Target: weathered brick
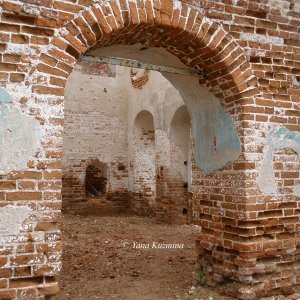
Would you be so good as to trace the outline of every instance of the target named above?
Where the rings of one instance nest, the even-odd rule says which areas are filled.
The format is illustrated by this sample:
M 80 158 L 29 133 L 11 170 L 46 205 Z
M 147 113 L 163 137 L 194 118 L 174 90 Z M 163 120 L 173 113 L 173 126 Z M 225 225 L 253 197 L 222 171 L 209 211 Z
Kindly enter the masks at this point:
M 59 69 L 50 67 L 46 65 L 42 64 L 39 64 L 37 68 L 38 70 L 38 71 L 52 75 L 64 77 L 67 77 L 67 74 Z
M 16 182 L 14 181 L 0 181 L 0 189 L 3 190 L 11 190 L 16 189 Z
M 16 3 L 12 3 L 9 1 L 3 1 L 2 6 L 3 9 L 10 12 L 15 12 L 13 13 L 19 14 L 21 11 L 21 5 Z
M 29 44 L 29 36 L 27 35 L 17 34 L 13 34 L 11 38 L 12 43 L 21 44 Z
M 20 27 L 19 25 L 9 24 L 4 23 L 0 23 L 0 30 L 3 32 L 10 32 L 19 33 L 20 31 Z
M 26 287 L 35 286 L 43 283 L 43 281 L 41 277 L 37 277 L 35 278 L 29 278 L 11 279 L 10 281 L 10 285 L 9 283 L 10 288 L 22 288 Z
M 35 17 L 20 15 L 16 15 L 9 13 L 2 13 L 1 17 L 1 21 L 6 23 L 10 23 L 23 24 L 34 25 L 35 23 L 36 18 Z
M 39 292 L 43 295 L 54 295 L 58 293 L 60 289 L 59 288 L 59 287 L 57 283 L 52 283 L 54 284 L 49 284 L 39 288 Z
M 34 92 L 38 94 L 44 94 L 51 95 L 62 96 L 64 95 L 64 91 L 63 89 L 47 87 L 43 86 L 34 85 L 33 88 L 32 86 Z
M 27 254 L 23 255 L 17 255 L 16 257 L 12 257 L 11 260 L 12 265 L 18 266 L 23 265 L 34 265 L 45 262 L 44 261 L 44 256 L 41 254 Z
M 12 299 L 16 297 L 16 290 L 10 289 L 12 290 L 0 290 L 0 298 L 3 299 Z
M 57 223 L 53 222 L 38 222 L 35 228 L 36 231 L 56 231 L 58 230 L 58 226 Z
M 110 1 L 105 5 L 98 1 L 97 6 L 90 0 L 69 1 L 35 0 L 14 1 L 6 0 L 1 4 L 0 41 L 0 85 L 13 91 L 13 100 L 22 115 L 28 115 L 39 122 L 43 134 L 41 149 L 28 160 L 27 166 L 31 171 L 17 172 L 1 175 L 0 190 L 0 200 L 13 205 L 15 201 L 26 201 L 36 212 L 37 224 L 34 232 L 28 234 L 28 242 L 20 241 L 6 252 L 1 252 L 0 265 L 5 263 L 10 255 L 12 263 L 25 265 L 14 269 L 0 268 L 0 290 L 0 298 L 32 298 L 38 293 L 50 296 L 58 292 L 56 283 L 47 285 L 48 275 L 52 277 L 52 267 L 39 262 L 35 267 L 27 266 L 29 257 L 17 255 L 17 252 L 33 254 L 33 240 L 42 257 L 44 252 L 61 252 L 61 243 L 50 246 L 51 239 L 60 239 L 52 231 L 57 231 L 58 212 L 60 208 L 62 127 L 64 123 L 62 112 L 64 89 L 68 76 L 77 60 L 98 41 L 100 46 L 143 43 L 147 46 L 163 47 L 176 56 L 189 68 L 201 70 L 205 74 L 199 81 L 220 100 L 237 129 L 241 145 L 240 160 L 230 162 L 222 169 L 207 176 L 194 165 L 192 171 L 194 222 L 202 227 L 202 235 L 197 240 L 197 249 L 204 262 L 208 261 L 216 274 L 210 275 L 207 271 L 207 280 L 213 284 L 229 279 L 241 286 L 239 296 L 235 291 L 234 298 L 258 297 L 263 293 L 273 295 L 281 292 L 290 293 L 292 285 L 299 285 L 300 277 L 290 275 L 283 265 L 289 252 L 296 244 L 300 229 L 295 186 L 299 184 L 299 159 L 292 149 L 274 150 L 272 154 L 276 187 L 275 195 L 264 195 L 258 188 L 260 170 L 271 128 L 286 128 L 298 134 L 300 130 L 299 95 L 299 17 L 296 4 L 278 0 L 275 6 L 265 1 L 255 1 L 239 0 L 233 5 L 232 1 L 186 1 L 175 5 L 172 0 L 134 1 Z M 271 260 L 278 259 L 282 260 L 277 265 L 273 285 L 262 276 L 255 276 L 256 285 L 246 285 L 244 276 L 248 271 L 250 275 L 265 271 Z M 110 169 L 117 183 L 126 179 L 128 168 L 126 162 L 116 162 Z M 85 198 L 85 185 L 71 176 L 65 179 L 74 190 L 73 197 L 81 193 Z M 141 89 L 151 84 L 151 73 L 146 76 L 132 78 L 132 84 Z M 174 180 L 168 183 L 169 194 L 176 193 L 183 185 Z M 163 184 L 162 175 L 167 173 L 165 166 L 157 171 L 157 191 Z M 119 75 L 99 66 L 102 75 L 114 77 Z M 214 151 L 218 152 L 218 140 L 215 136 L 209 143 Z M 72 166 L 73 173 L 87 171 L 84 166 Z M 101 117 L 101 126 L 109 127 L 105 122 L 105 117 Z M 298 258 L 289 256 L 291 266 Z M 142 175 L 137 182 L 141 185 L 145 179 Z M 165 207 L 168 213 L 173 209 L 170 205 Z M 268 270 L 268 276 L 273 277 L 273 270 Z M 249 294 L 244 293 L 244 286 L 249 288 Z M 114 94 L 105 87 L 103 92 Z M 145 188 L 145 192 L 151 193 L 151 188 Z M 261 292 L 260 286 L 268 287 Z M 30 8 L 33 14 L 25 13 Z M 22 232 L 22 238 L 26 239 L 26 235 Z
M 10 78 L 11 82 L 23 82 L 25 78 L 25 74 L 19 73 L 12 73 L 11 75 L 10 73 Z
M 62 2 L 58 0 L 55 0 L 54 3 L 54 8 L 65 12 L 78 13 L 82 8 L 81 6 L 70 3 Z
M 6 199 L 9 201 L 28 200 L 42 200 L 42 193 L 40 192 L 8 192 L 6 196 Z

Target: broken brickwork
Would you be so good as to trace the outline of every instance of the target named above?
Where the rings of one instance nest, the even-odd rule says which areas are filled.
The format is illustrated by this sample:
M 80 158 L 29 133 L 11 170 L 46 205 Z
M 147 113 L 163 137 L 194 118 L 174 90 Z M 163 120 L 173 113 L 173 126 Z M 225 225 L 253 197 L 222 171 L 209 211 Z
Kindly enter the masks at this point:
M 122 0 L 98 1 L 81 0 L 71 1 L 46 0 L 38 1 L 26 0 L 20 1 L 4 0 L 0 2 L 1 10 L 0 55 L 1 145 L 0 219 L 0 299 L 43 299 L 58 292 L 55 276 L 60 271 L 61 249 L 60 234 L 56 224 L 61 216 L 62 140 L 64 120 L 63 107 L 66 81 L 78 59 L 88 51 L 93 51 L 108 46 L 141 44 L 150 49 L 163 48 L 187 67 L 202 71 L 199 79 L 186 81 L 169 76 L 169 80 L 180 92 L 192 116 L 192 127 L 195 143 L 195 160 L 197 167 L 193 172 L 193 222 L 202 226 L 202 232 L 196 239 L 199 261 L 198 266 L 206 275 L 206 283 L 210 285 L 224 284 L 224 291 L 239 299 L 256 299 L 275 294 L 291 294 L 299 289 L 300 280 L 299 257 L 299 168 L 295 166 L 299 163 L 300 124 L 299 111 L 299 61 L 300 51 L 299 24 L 300 10 L 298 2 L 266 0 L 177 1 L 167 0 L 126 1 Z M 284 176 L 288 176 L 288 189 L 279 191 L 279 185 L 284 184 Z M 200 89 L 207 97 L 196 97 Z M 282 163 L 275 162 L 279 156 L 284 156 Z M 288 170 L 288 161 L 292 161 L 292 171 Z

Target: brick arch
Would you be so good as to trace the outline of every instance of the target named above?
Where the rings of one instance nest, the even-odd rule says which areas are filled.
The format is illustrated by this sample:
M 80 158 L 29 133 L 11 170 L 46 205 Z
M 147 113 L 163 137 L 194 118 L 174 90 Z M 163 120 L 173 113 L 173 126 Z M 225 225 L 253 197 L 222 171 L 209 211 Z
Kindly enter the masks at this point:
M 201 236 L 197 237 L 197 250 L 202 256 L 197 267 L 211 285 L 222 283 L 229 293 L 237 299 L 255 299 L 280 293 L 287 294 L 297 290 L 300 280 L 298 268 L 299 203 L 286 197 L 284 203 L 280 194 L 271 197 L 261 195 L 256 183 L 266 134 L 269 130 L 284 127 L 295 131 L 299 131 L 298 104 L 297 63 L 298 57 L 293 50 L 299 46 L 298 36 L 294 29 L 299 23 L 296 9 L 285 9 L 286 1 L 280 1 L 279 10 L 254 1 L 194 1 L 194 7 L 182 4 L 189 1 L 155 0 L 117 0 L 97 1 L 87 0 L 57 1 L 7 0 L 1 2 L 1 62 L 0 83 L 7 91 L 0 90 L 0 96 L 13 120 L 22 123 L 24 119 L 39 122 L 42 128 L 35 133 L 41 141 L 40 151 L 20 165 L 15 172 L 1 176 L 1 209 L 13 216 L 12 212 L 21 212 L 20 217 L 28 214 L 28 208 L 32 209 L 31 217 L 25 219 L 26 230 L 11 240 L 2 251 L 0 272 L 5 279 L 1 278 L 0 298 L 26 297 L 30 299 L 56 293 L 59 289 L 53 278 L 60 268 L 58 259 L 61 248 L 60 237 L 56 223 L 60 217 L 61 187 L 61 148 L 63 124 L 62 106 L 65 82 L 78 58 L 93 47 L 140 42 L 145 45 L 162 46 L 178 57 L 188 66 L 203 69 L 208 78 L 200 83 L 206 85 L 226 106 L 236 120 L 242 143 L 242 154 L 238 160 L 209 176 L 204 176 L 200 171 L 196 182 L 198 195 L 193 195 L 193 222 L 202 227 Z M 224 28 L 228 28 L 240 45 L 245 45 L 253 69 L 259 80 L 261 95 L 256 99 L 250 99 L 257 94 L 256 80 L 241 48 Z M 40 251 L 25 256 L 22 249 L 34 249 L 23 239 L 26 235 L 30 241 L 38 237 L 33 248 Z M 16 271 L 20 265 L 32 269 L 27 277 L 17 278 Z M 24 139 L 28 126 L 14 132 L 17 138 Z M 202 16 L 202 12 L 213 18 L 219 18 L 224 27 Z M 8 101 L 7 92 L 11 93 L 12 102 Z M 4 138 L 6 152 L 11 152 Z M 33 267 L 32 260 L 42 261 Z M 225 19 L 234 21 L 233 27 Z
M 206 77 L 199 82 L 205 86 L 228 107 L 238 104 L 239 100 L 257 94 L 256 79 L 252 72 L 251 67 L 242 49 L 222 26 L 204 17 L 196 10 L 175 0 L 163 0 L 159 5 L 158 2 L 146 1 L 145 5 L 137 1 L 124 2 L 119 6 L 116 1 L 112 1 L 93 5 L 80 12 L 75 18 L 58 30 L 58 34 L 52 40 L 50 49 L 39 57 L 42 62 L 51 61 L 57 69 L 58 75 L 67 78 L 77 60 L 89 50 L 100 47 L 121 44 L 133 44 L 140 43 L 148 47 L 162 47 L 179 58 L 186 66 L 199 70 Z M 61 88 L 60 92 L 56 90 L 55 94 L 63 95 L 63 83 L 53 80 L 47 83 Z M 39 71 L 48 73 L 42 66 Z M 51 87 L 47 91 L 51 93 Z
M 179 58 L 186 66 L 197 69 L 203 72 L 206 78 L 198 82 L 207 88 L 234 114 L 241 120 L 243 111 L 242 100 L 257 94 L 256 79 L 242 49 L 231 36 L 222 26 L 211 21 L 192 8 L 178 2 L 167 0 L 161 0 L 160 6 L 147 0 L 145 7 L 140 7 L 141 1 L 132 1 L 120 7 L 113 1 L 94 5 L 83 11 L 63 27 L 57 30 L 56 35 L 51 41 L 51 45 L 46 52 L 40 55 L 39 60 L 38 71 L 46 74 L 46 80 L 42 85 L 33 87 L 35 94 L 42 94 L 63 96 L 65 82 L 77 60 L 88 51 L 100 47 L 120 44 L 127 45 L 139 43 L 148 47 L 162 47 Z M 202 232 L 201 240 L 197 240 L 197 245 L 209 260 L 212 256 L 212 250 L 216 245 L 222 248 L 222 242 L 218 235 L 225 225 L 219 218 L 216 231 L 210 228 L 212 222 L 198 223 L 209 229 Z M 241 104 L 240 110 L 234 109 Z M 217 266 L 220 262 L 214 262 Z

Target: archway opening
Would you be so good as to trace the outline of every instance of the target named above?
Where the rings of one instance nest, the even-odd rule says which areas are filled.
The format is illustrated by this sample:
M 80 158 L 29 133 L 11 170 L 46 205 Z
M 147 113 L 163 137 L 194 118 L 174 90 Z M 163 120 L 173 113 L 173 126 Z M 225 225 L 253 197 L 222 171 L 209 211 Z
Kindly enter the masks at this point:
M 157 174 L 157 195 L 156 214 L 158 219 L 163 222 L 172 223 L 191 223 L 192 217 L 191 195 L 192 187 L 192 170 L 191 166 L 192 158 L 191 118 L 185 105 L 183 105 L 177 109 L 171 121 L 168 135 L 168 139 L 164 139 L 168 144 L 169 150 L 170 148 L 168 162 L 159 162 Z M 163 138 L 159 141 L 163 144 Z
M 136 71 L 129 68 L 96 62 L 89 63 L 81 61 L 76 65 L 68 80 L 65 97 L 65 122 L 63 152 L 63 170 L 64 178 L 72 178 L 83 183 L 87 192 L 84 199 L 79 192 L 76 200 L 76 189 L 71 200 L 63 191 L 63 200 L 71 209 L 67 209 L 63 226 L 63 233 L 68 241 L 62 261 L 71 269 L 73 264 L 78 267 L 77 281 L 84 282 L 89 262 L 98 265 L 106 265 L 99 270 L 99 276 L 106 276 L 104 281 L 114 279 L 116 288 L 125 289 L 120 296 L 132 293 L 132 289 L 124 286 L 132 278 L 138 278 L 146 286 L 142 292 L 151 295 L 166 295 L 169 287 L 175 282 L 177 286 L 172 295 L 180 294 L 182 298 L 188 291 L 192 283 L 193 263 L 197 262 L 194 248 L 194 233 L 199 230 L 196 226 L 180 227 L 187 223 L 188 203 L 187 193 L 192 184 L 186 169 L 191 169 L 191 146 L 184 143 L 191 143 L 191 119 L 180 94 L 162 74 L 152 71 Z M 169 187 L 164 192 L 170 202 L 161 209 L 159 207 L 158 183 L 159 171 L 162 167 L 170 170 L 164 184 Z M 115 251 L 117 257 L 123 256 L 128 263 L 122 266 L 114 258 L 110 258 L 105 254 L 94 257 L 95 246 L 108 251 L 107 247 Z M 61 278 L 67 280 L 60 295 L 63 297 L 76 283 L 63 272 Z M 176 248 L 162 250 L 151 259 L 147 258 L 155 249 L 157 241 L 164 246 L 171 246 Z M 184 273 L 179 272 L 182 261 L 181 257 L 186 257 L 189 271 Z M 117 271 L 111 266 L 106 266 L 107 260 L 112 261 L 119 266 Z M 108 181 L 103 191 L 99 181 L 102 176 Z M 119 242 L 107 237 L 110 233 L 120 237 Z M 157 290 L 157 279 L 165 286 L 161 291 Z M 76 240 L 72 239 L 71 229 L 78 232 Z M 109 239 L 108 245 L 96 243 L 103 239 Z M 162 265 L 168 262 L 159 275 L 157 266 Z M 133 256 L 140 254 L 140 261 L 137 263 Z M 97 224 L 108 225 L 97 231 Z M 150 261 L 154 267 L 147 267 L 148 275 L 145 268 Z M 82 254 L 79 256 L 73 256 L 74 251 Z M 176 168 L 180 165 L 183 169 L 178 172 Z M 178 150 L 176 154 L 172 154 L 174 147 Z M 149 253 L 145 255 L 145 247 L 148 248 Z M 164 211 L 163 217 L 159 216 L 160 211 Z M 73 257 L 71 262 L 66 257 Z M 108 281 L 107 288 L 112 288 Z M 92 281 L 98 277 L 94 274 Z M 100 292 L 107 293 L 105 288 Z M 166 276 L 171 272 L 173 276 Z M 129 229 L 124 231 L 124 226 Z
M 60 247 L 53 249 L 53 241 L 60 241 L 59 232 L 51 232 L 60 216 L 60 205 L 61 135 L 63 127 L 63 98 L 65 82 L 77 59 L 91 49 L 89 54 L 97 55 L 98 48 L 117 44 L 130 45 L 143 44 L 133 55 L 144 52 L 146 60 L 159 60 L 156 55 L 150 56 L 154 47 L 158 52 L 163 48 L 177 57 L 182 65 L 198 72 L 195 79 L 179 79 L 177 75 L 166 75 L 174 84 L 184 100 L 192 119 L 192 127 L 195 143 L 195 161 L 201 169 L 193 173 L 192 188 L 194 199 L 193 220 L 204 228 L 198 241 L 198 251 L 203 257 L 201 267 L 208 271 L 206 279 L 212 283 L 234 281 L 242 284 L 239 293 L 246 297 L 248 290 L 243 287 L 250 282 L 243 267 L 258 258 L 252 247 L 249 256 L 242 256 L 250 240 L 249 228 L 252 221 L 261 215 L 248 215 L 249 204 L 252 196 L 260 191 L 255 191 L 255 170 L 249 186 L 245 178 L 258 165 L 250 154 L 247 128 L 249 117 L 256 121 L 251 105 L 256 103 L 254 97 L 257 92 L 254 86 L 256 82 L 241 45 L 249 42 L 235 41 L 226 31 L 228 27 L 211 20 L 201 11 L 179 1 L 162 1 L 116 1 L 77 1 L 75 5 L 54 3 L 52 12 L 57 15 L 48 16 L 46 12 L 24 7 L 23 13 L 30 14 L 30 18 L 22 16 L 5 19 L 12 23 L 29 21 L 28 27 L 38 26 L 37 30 L 26 29 L 26 42 L 14 37 L 2 51 L 23 54 L 26 49 L 30 56 L 13 59 L 7 59 L 7 63 L 18 62 L 20 66 L 4 66 L 10 71 L 19 71 L 23 74 L 4 74 L 5 83 L 16 97 L 15 102 L 22 113 L 34 116 L 37 128 L 31 127 L 37 143 L 40 147 L 40 151 L 33 150 L 35 159 L 22 161 L 18 170 L 27 169 L 37 171 L 36 182 L 27 184 L 32 190 L 30 194 L 22 191 L 17 178 L 16 194 L 10 191 L 4 194 L 4 201 L 25 201 L 31 204 L 32 213 L 27 227 L 28 237 L 44 237 L 43 241 L 50 250 L 41 254 L 37 269 L 32 267 L 28 278 L 37 277 L 20 284 L 34 285 L 34 294 L 43 293 L 38 283 L 55 285 L 54 275 L 60 270 Z M 80 162 L 72 166 L 74 179 L 70 193 L 70 203 L 81 202 L 86 199 L 85 190 L 86 162 L 93 158 L 105 163 L 115 180 L 109 181 L 107 194 L 118 200 L 123 191 L 131 202 L 134 185 L 127 184 L 131 167 L 119 147 L 111 147 L 110 152 L 106 149 L 102 153 L 111 153 L 117 161 L 109 160 L 100 153 L 92 153 L 85 140 L 77 147 L 81 150 L 80 156 L 88 152 L 88 157 L 82 157 Z M 92 108 L 81 120 L 91 117 L 95 129 L 97 117 L 109 129 L 121 124 L 117 122 L 108 127 L 103 116 Z M 119 126 L 120 135 L 110 140 L 124 141 L 123 147 L 127 149 L 125 126 Z M 89 139 L 91 135 L 89 130 L 84 131 L 85 126 L 78 126 L 75 134 L 80 133 Z M 32 171 L 21 174 L 12 174 L 24 179 L 32 179 Z M 161 63 L 172 63 L 172 57 L 162 55 Z M 32 228 L 35 221 L 55 223 Z M 114 108 L 109 97 L 102 104 L 109 109 Z M 270 237 L 256 234 L 254 246 L 258 246 L 259 239 Z M 18 14 L 16 6 L 6 5 L 4 11 L 14 10 Z M 13 87 L 13 82 L 25 78 L 19 87 Z M 251 284 L 264 286 L 252 276 Z M 16 252 L 17 239 L 10 242 Z M 241 148 L 236 128 L 243 140 Z M 127 115 L 122 125 L 127 124 L 125 120 L 135 120 Z M 69 156 L 63 163 L 68 164 L 73 158 Z M 11 272 L 14 268 L 13 261 L 9 261 Z M 110 69 L 108 77 L 114 77 L 114 72 Z M 109 89 L 105 86 L 101 92 L 108 93 Z M 254 197 L 256 208 L 260 198 Z M 230 268 L 229 272 L 223 271 L 222 266 Z M 79 111 L 85 111 L 85 105 L 81 105 Z M 79 194 L 84 198 L 74 200 Z M 45 294 L 51 293 L 46 286 Z M 138 80 L 130 80 L 135 83 L 140 84 Z M 4 102 L 11 100 L 4 96 Z M 111 117 L 112 110 L 105 117 Z M 166 129 L 160 123 L 158 128 Z M 25 46 L 23 42 L 34 44 Z M 258 272 L 254 265 L 254 275 Z M 222 107 L 216 98 L 221 99 Z M 96 134 L 96 139 L 103 137 Z M 112 144 L 106 143 L 103 148 Z M 251 296 L 255 294 L 251 288 Z
M 179 51 L 176 39 L 169 39 L 167 35 L 161 35 L 160 27 L 149 33 L 151 37 L 161 36 L 166 44 L 155 41 L 146 42 L 142 36 L 150 28 L 131 28 L 132 31 L 126 29 L 123 35 L 116 31 L 116 35 L 111 38 L 105 38 L 91 49 L 87 54 L 95 56 L 120 56 L 124 58 L 129 58 L 139 59 L 147 63 L 161 64 L 186 69 L 187 66 L 200 70 L 198 76 L 181 75 L 162 72 L 163 76 L 176 88 L 177 93 L 185 104 L 192 120 L 192 133 L 194 137 L 193 158 L 190 163 L 195 179 L 195 186 L 189 187 L 189 183 L 183 183 L 192 193 L 196 191 L 197 201 L 193 200 L 197 205 L 196 209 L 191 210 L 194 219 L 194 223 L 203 225 L 206 229 L 201 232 L 202 239 L 197 241 L 204 250 L 206 256 L 210 257 L 212 253 L 212 244 L 218 245 L 226 253 L 230 253 L 231 249 L 227 250 L 220 239 L 223 226 L 223 219 L 219 217 L 218 209 L 212 210 L 210 200 L 226 201 L 225 194 L 221 193 L 222 179 L 218 174 L 219 170 L 226 172 L 226 165 L 237 159 L 241 153 L 241 148 L 235 122 L 240 122 L 238 113 L 240 94 L 246 89 L 246 94 L 253 95 L 251 88 L 255 82 L 250 80 L 251 72 L 239 78 L 239 88 L 236 87 L 235 79 L 241 75 L 242 71 L 236 69 L 244 60 L 242 53 L 231 45 L 230 39 L 226 37 L 224 31 L 216 26 L 212 26 L 210 31 L 204 33 L 205 39 L 188 49 L 184 48 L 190 55 L 181 55 L 183 50 Z M 129 196 L 131 209 L 137 203 L 135 197 L 134 174 L 129 171 L 132 170 L 131 161 L 129 164 L 125 162 L 119 170 L 125 171 L 122 176 L 118 176 L 118 187 L 122 186 L 119 180 L 126 184 L 126 175 L 128 178 L 128 185 L 125 189 Z M 127 112 L 126 119 L 132 123 L 137 112 L 141 111 L 140 103 L 135 103 L 135 109 L 129 111 L 127 106 L 123 106 L 123 111 Z M 155 107 L 163 110 L 163 116 L 169 116 L 174 113 L 171 102 Z M 196 53 L 196 49 L 204 47 L 205 43 L 212 42 L 216 38 L 215 42 L 212 46 L 213 50 L 207 47 L 204 52 Z M 163 117 L 158 127 L 154 117 L 154 129 L 161 128 L 167 132 Z M 231 61 L 227 61 L 227 57 L 230 52 L 237 58 L 236 65 Z M 109 163 L 109 173 L 113 174 L 112 168 L 120 163 Z M 133 95 L 125 93 L 126 88 L 119 93 L 126 97 Z M 132 133 L 125 131 L 125 136 L 132 140 Z M 114 77 L 114 71 L 110 70 L 106 77 Z M 101 92 L 109 94 L 109 89 L 105 86 Z M 186 214 L 188 208 L 182 207 L 182 215 Z M 151 97 L 147 97 L 148 104 L 155 101 Z M 130 84 L 141 82 L 134 80 L 130 77 Z M 73 56 L 77 58 L 81 55 L 72 51 Z M 243 71 L 247 69 L 247 61 L 243 66 Z M 115 107 L 112 102 L 105 107 Z M 126 125 L 121 128 L 126 131 Z M 155 142 L 158 140 L 155 133 Z M 227 49 L 223 52 L 223 46 Z M 135 72 L 130 74 L 135 76 Z M 215 226 L 215 221 L 219 223 Z M 235 76 L 231 75 L 235 72 Z

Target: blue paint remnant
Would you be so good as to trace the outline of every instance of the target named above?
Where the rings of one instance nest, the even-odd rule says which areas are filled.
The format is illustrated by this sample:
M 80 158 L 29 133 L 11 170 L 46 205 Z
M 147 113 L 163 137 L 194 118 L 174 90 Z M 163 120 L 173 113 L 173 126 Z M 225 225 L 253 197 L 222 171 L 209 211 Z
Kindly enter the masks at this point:
M 268 135 L 267 147 L 261 167 L 258 178 L 258 185 L 260 189 L 264 195 L 276 195 L 276 184 L 275 171 L 273 163 L 273 154 L 275 150 L 281 150 L 287 148 L 293 149 L 297 154 L 300 159 L 300 133 L 294 132 L 286 128 L 280 128 L 276 131 Z M 300 197 L 300 185 L 296 185 L 294 188 L 294 195 Z
M 270 140 L 274 143 L 273 146 L 274 149 L 279 149 L 290 148 L 294 150 L 297 154 L 299 159 L 300 159 L 300 133 L 291 131 L 289 129 L 285 128 L 281 128 L 269 136 L 269 140 Z M 300 197 L 300 186 L 299 184 L 294 187 L 294 195 L 298 197 Z
M 286 128 L 280 128 L 275 132 L 269 135 L 269 141 L 273 144 L 273 148 L 276 149 L 282 149 L 287 147 L 287 142 L 290 141 L 294 141 L 296 144 L 293 145 L 293 148 L 297 153 L 300 158 L 300 133 L 294 132 Z
M 198 166 L 207 174 L 209 174 L 225 166 L 229 161 L 233 161 L 237 159 L 241 152 L 241 147 L 240 142 L 233 120 L 229 117 L 220 103 L 211 99 L 202 106 L 196 111 L 192 111 L 192 126 L 196 149 L 195 154 L 195 159 Z
M 11 97 L 9 93 L 4 89 L 0 87 L 0 102 L 4 104 L 6 104 L 11 102 Z
M 197 166 L 207 174 L 209 174 L 223 167 L 228 163 L 237 159 L 241 153 L 241 147 L 239 138 L 233 121 L 222 106 L 220 102 L 211 92 L 199 85 L 199 81 L 193 77 L 186 77 L 168 73 L 162 74 L 168 79 L 179 92 L 183 99 L 192 118 L 192 130 L 195 141 L 195 158 Z

